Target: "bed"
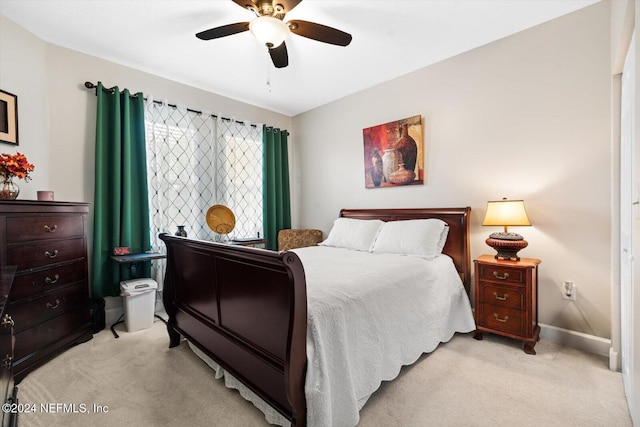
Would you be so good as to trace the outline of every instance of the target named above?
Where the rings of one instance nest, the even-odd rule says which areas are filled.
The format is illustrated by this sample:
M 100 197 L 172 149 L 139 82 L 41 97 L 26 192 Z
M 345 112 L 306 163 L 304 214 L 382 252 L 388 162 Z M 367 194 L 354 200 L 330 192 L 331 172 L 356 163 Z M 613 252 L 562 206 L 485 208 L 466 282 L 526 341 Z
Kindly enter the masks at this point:
M 470 263 L 468 220 L 470 209 L 466 208 L 342 210 L 339 218 L 358 221 L 381 221 L 385 222 L 424 219 L 439 219 L 446 223 L 448 232 L 441 255 L 425 260 L 415 257 L 381 254 L 356 253 L 353 262 L 343 248 L 319 247 L 280 252 L 194 240 L 161 234 L 168 250 L 163 300 L 168 316 L 167 325 L 171 347 L 177 346 L 183 336 L 200 355 L 212 360 L 244 388 L 265 403 L 293 425 L 356 425 L 359 410 L 382 380 L 393 380 L 403 365 L 413 363 L 422 353 L 432 351 L 440 342 L 447 341 L 456 332 L 469 332 L 475 328 L 469 303 Z M 383 293 L 372 308 L 355 300 L 349 286 L 349 264 L 357 265 L 358 273 L 377 274 L 376 265 L 363 268 L 373 255 L 379 264 L 397 264 L 397 274 L 415 292 L 416 279 L 427 274 L 419 270 L 428 265 L 440 265 L 452 286 L 451 299 L 443 301 L 443 306 L 425 315 L 425 322 L 436 322 L 434 336 L 420 337 L 421 326 L 412 320 L 421 318 L 423 305 L 409 306 L 412 300 L 400 301 L 388 287 L 378 286 Z M 339 300 L 330 303 L 320 297 L 325 292 L 315 283 L 343 277 L 335 286 Z M 415 338 L 399 346 L 376 335 L 384 329 L 386 337 L 405 334 Z M 377 366 L 375 375 L 342 375 L 335 372 L 351 370 L 357 368 Z M 332 256 L 331 269 L 320 264 Z M 424 299 L 437 299 L 438 292 L 432 291 Z M 368 275 L 368 283 L 385 282 Z M 326 277 L 328 271 L 334 271 L 340 276 Z M 369 319 L 370 324 L 358 324 L 359 319 Z M 387 324 L 394 324 L 387 332 Z

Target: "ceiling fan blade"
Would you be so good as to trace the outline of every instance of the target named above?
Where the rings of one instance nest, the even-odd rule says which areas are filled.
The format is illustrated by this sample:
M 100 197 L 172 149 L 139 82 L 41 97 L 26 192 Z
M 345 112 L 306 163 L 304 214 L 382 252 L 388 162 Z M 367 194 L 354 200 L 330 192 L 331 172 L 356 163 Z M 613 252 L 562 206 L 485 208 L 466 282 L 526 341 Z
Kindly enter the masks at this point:
M 286 46 L 284 42 L 281 45 L 275 48 L 268 49 L 273 63 L 276 68 L 283 68 L 288 66 L 288 56 Z
M 300 20 L 293 20 L 287 22 L 292 32 L 298 35 L 322 42 L 341 46 L 345 46 L 349 45 L 352 39 L 352 35 L 334 28 L 311 22 Z
M 283 9 L 282 13 L 284 14 L 289 12 L 299 4 L 303 0 L 273 0 L 272 5 L 281 5 Z M 258 0 L 232 0 L 233 2 L 246 9 L 259 10 Z
M 196 37 L 203 40 L 209 40 L 227 36 L 235 34 L 249 30 L 249 22 L 240 22 L 236 23 L 227 25 L 213 28 L 197 33 Z

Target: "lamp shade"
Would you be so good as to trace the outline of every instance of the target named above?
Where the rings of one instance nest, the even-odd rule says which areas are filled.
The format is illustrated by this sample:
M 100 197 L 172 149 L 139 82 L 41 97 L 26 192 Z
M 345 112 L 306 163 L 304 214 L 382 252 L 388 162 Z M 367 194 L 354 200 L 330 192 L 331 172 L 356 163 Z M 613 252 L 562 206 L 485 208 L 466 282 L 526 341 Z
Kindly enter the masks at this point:
M 505 199 L 498 201 L 491 201 L 487 202 L 487 209 L 483 223 L 486 226 L 504 226 L 504 232 L 492 233 L 486 241 L 486 244 L 498 251 L 494 258 L 499 259 L 516 261 L 520 259 L 517 253 L 529 245 L 520 234 L 507 232 L 507 226 L 530 226 L 531 223 L 528 217 L 522 200 L 509 200 Z
M 482 225 L 487 226 L 530 226 L 531 224 L 526 212 L 523 200 L 508 200 L 504 199 L 499 201 L 491 201 L 487 202 L 487 208 L 484 220 Z
M 270 16 L 260 16 L 251 21 L 249 25 L 249 28 L 251 32 L 261 44 L 265 45 L 270 49 L 280 46 L 290 33 L 289 27 L 281 20 Z

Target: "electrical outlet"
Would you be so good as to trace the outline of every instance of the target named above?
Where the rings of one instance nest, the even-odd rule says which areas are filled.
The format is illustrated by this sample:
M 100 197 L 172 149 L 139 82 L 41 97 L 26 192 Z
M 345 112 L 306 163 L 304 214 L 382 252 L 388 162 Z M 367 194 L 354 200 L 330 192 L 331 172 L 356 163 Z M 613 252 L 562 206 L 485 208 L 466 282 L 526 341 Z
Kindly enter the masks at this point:
M 573 281 L 565 281 L 562 286 L 562 298 L 564 299 L 571 300 L 575 301 L 577 297 L 577 285 L 575 285 Z

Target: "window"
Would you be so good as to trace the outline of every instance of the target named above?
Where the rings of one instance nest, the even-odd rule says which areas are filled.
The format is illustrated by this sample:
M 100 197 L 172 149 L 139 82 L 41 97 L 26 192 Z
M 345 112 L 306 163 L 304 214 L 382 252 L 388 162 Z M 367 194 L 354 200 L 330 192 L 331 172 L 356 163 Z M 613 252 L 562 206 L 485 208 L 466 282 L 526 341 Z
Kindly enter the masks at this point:
M 178 225 L 184 225 L 190 238 L 215 241 L 229 239 L 263 236 L 262 211 L 262 126 L 245 124 L 155 102 L 149 100 L 145 111 L 150 219 L 152 230 L 152 249 L 164 252 L 165 246 L 158 238 L 159 233 L 175 233 Z M 205 217 L 209 206 L 220 204 L 230 207 L 236 218 L 236 226 L 228 236 L 217 235 L 207 226 Z M 154 263 L 154 277 L 161 283 L 160 273 L 165 269 L 163 263 Z

